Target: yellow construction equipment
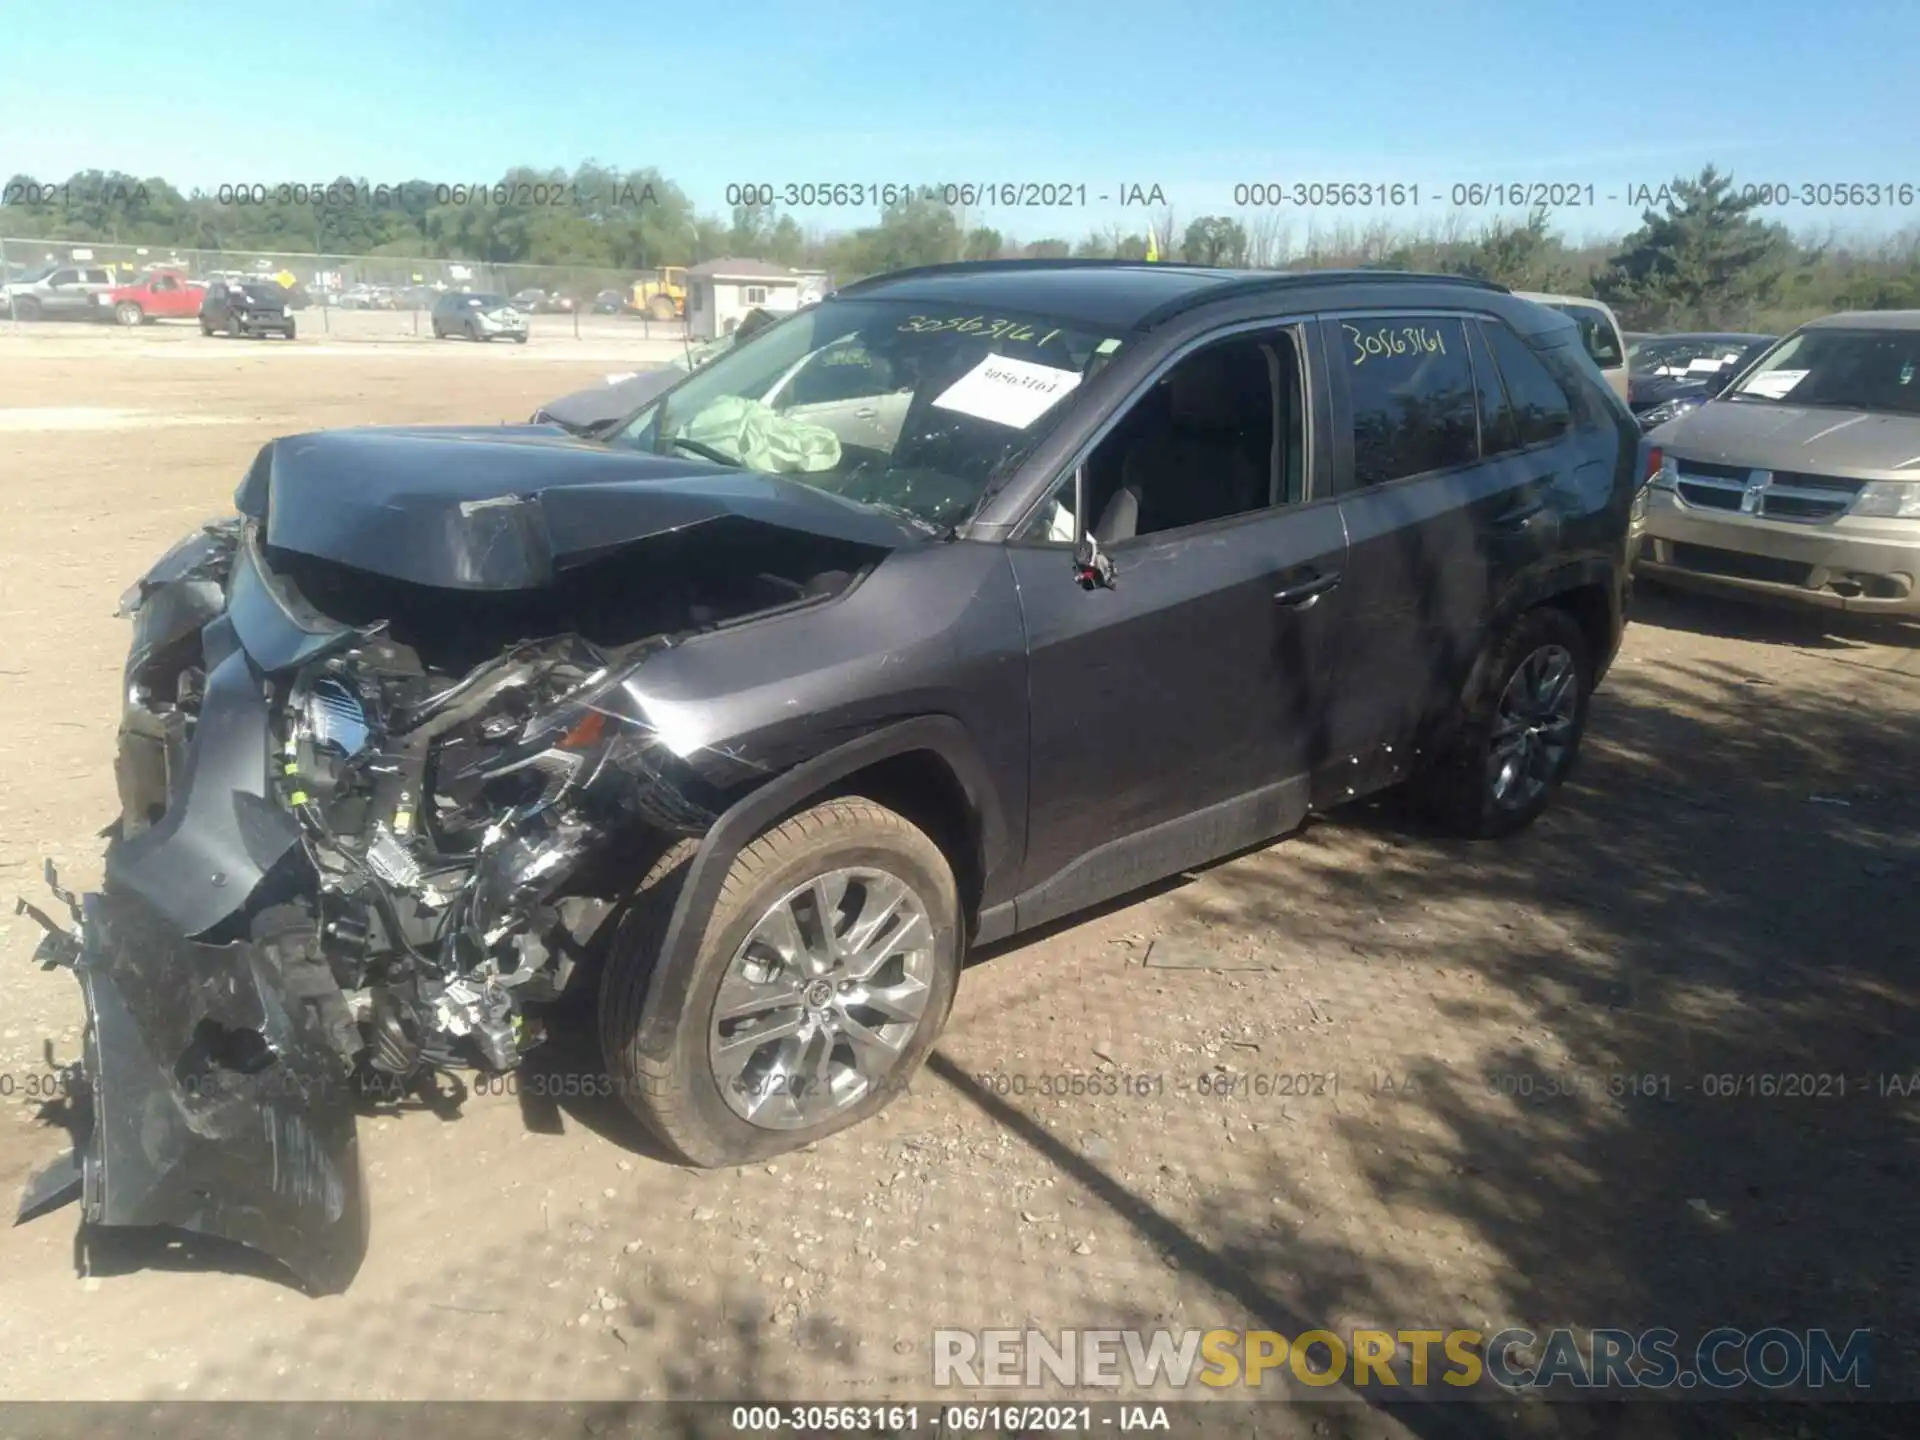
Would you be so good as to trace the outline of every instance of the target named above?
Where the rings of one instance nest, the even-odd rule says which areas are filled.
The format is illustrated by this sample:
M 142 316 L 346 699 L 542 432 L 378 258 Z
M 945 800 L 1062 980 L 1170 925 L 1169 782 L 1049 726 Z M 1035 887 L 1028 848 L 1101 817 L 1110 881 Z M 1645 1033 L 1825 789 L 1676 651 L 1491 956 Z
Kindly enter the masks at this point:
M 684 317 L 686 296 L 686 269 L 680 266 L 664 266 L 633 282 L 628 300 L 631 307 L 652 319 L 670 320 Z

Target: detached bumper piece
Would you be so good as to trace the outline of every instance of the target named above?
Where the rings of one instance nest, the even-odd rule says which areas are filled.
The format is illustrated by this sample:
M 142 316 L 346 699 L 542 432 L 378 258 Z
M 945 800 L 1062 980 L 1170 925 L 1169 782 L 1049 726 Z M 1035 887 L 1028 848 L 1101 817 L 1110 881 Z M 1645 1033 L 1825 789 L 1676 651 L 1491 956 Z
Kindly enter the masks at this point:
M 176 1227 L 244 1244 L 279 1260 L 316 1296 L 344 1291 L 364 1261 L 369 1231 L 365 1184 L 357 1145 L 354 1090 L 328 1037 L 326 1010 L 302 994 L 313 937 L 294 929 L 249 943 L 214 945 L 188 940 L 138 896 L 108 893 L 85 896 L 73 966 L 82 987 L 87 1014 L 84 1066 L 92 1118 L 76 1145 L 84 1221 L 106 1227 Z M 67 1157 L 30 1182 L 20 1211 L 23 1220 L 69 1196 L 74 1159 Z

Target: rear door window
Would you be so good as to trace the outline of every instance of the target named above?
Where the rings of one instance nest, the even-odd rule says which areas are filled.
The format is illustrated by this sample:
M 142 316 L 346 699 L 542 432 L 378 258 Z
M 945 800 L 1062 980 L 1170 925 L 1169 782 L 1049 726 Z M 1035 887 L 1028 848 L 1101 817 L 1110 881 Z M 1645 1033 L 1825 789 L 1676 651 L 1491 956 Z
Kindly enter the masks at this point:
M 1555 439 L 1569 429 L 1573 420 L 1572 406 L 1567 395 L 1529 346 L 1506 325 L 1497 321 L 1481 321 L 1479 327 L 1496 363 L 1512 413 L 1518 445 L 1523 448 Z
M 1360 489 L 1469 463 L 1478 458 L 1478 411 L 1476 382 L 1462 319 L 1429 315 L 1367 315 L 1326 321 L 1326 338 L 1335 374 L 1343 377 L 1352 445 L 1352 471 L 1345 489 Z

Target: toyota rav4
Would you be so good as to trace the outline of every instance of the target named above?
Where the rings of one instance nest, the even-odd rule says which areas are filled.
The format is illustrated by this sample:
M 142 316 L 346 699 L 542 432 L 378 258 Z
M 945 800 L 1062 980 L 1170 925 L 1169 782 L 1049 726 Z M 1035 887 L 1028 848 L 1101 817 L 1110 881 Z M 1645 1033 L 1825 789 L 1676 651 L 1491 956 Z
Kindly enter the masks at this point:
M 966 952 L 1290 831 L 1312 810 L 1399 786 L 1436 821 L 1468 838 L 1509 834 L 1537 817 L 1576 759 L 1591 694 L 1621 639 L 1639 430 L 1562 315 L 1473 280 L 1382 272 L 1253 274 L 1158 264 L 1021 262 L 932 267 L 855 283 L 688 376 L 626 420 L 581 437 L 550 426 L 354 429 L 282 438 L 264 447 L 236 490 L 236 514 L 188 537 L 134 586 L 117 772 L 123 810 L 97 894 L 58 894 L 75 923 L 44 914 L 43 959 L 75 968 L 89 1014 L 83 1060 L 92 1127 L 29 1199 L 79 1197 L 92 1224 L 187 1226 L 263 1248 L 324 1293 L 349 1283 L 367 1242 L 355 1112 L 455 1070 L 517 1067 L 560 1002 L 594 1006 L 610 1086 L 689 1164 L 734 1165 L 802 1146 L 874 1114 L 916 1072 L 943 1026 Z

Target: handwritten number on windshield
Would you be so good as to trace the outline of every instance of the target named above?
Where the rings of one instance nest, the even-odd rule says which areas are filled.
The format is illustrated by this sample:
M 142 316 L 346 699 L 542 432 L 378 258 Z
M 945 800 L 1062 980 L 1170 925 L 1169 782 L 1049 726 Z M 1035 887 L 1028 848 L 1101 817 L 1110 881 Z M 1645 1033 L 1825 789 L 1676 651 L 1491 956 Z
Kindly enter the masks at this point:
M 1357 327 L 1343 322 L 1342 327 L 1349 335 L 1355 354 L 1352 364 L 1358 366 L 1373 358 L 1413 355 L 1447 354 L 1442 330 L 1422 327 L 1384 327 L 1364 333 Z
M 1044 345 L 1060 336 L 1061 331 L 1055 328 L 1037 336 L 1033 327 L 1011 320 L 977 316 L 952 317 L 943 319 L 924 315 L 912 315 L 897 329 L 904 333 L 924 334 L 949 332 L 992 339 L 1006 339 L 1021 343 Z

